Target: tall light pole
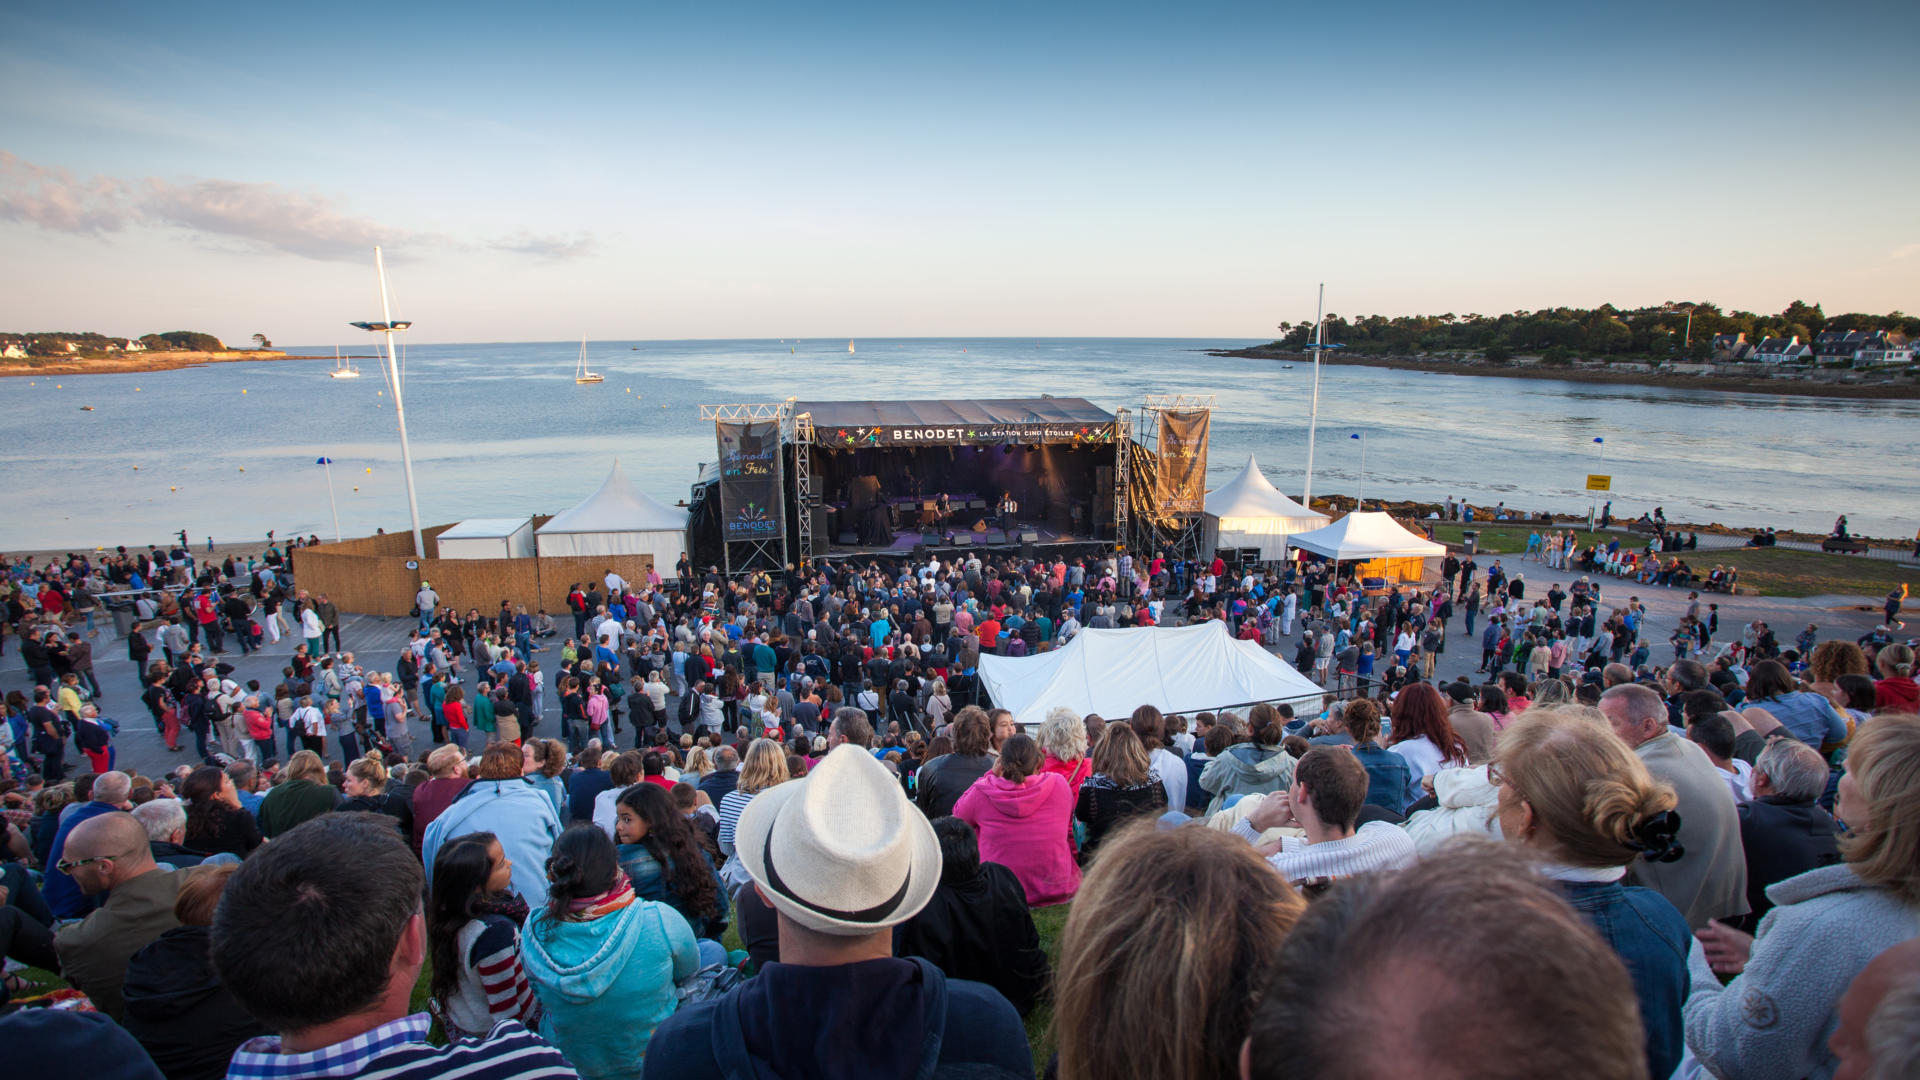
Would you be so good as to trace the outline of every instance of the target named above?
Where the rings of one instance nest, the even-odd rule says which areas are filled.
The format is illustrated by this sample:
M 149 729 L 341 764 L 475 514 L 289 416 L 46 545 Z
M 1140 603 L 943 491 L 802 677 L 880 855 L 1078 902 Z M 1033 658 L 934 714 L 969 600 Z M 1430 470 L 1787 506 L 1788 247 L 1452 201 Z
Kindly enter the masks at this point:
M 1302 504 L 1311 510 L 1311 496 L 1314 449 L 1317 426 L 1317 414 L 1321 367 L 1321 353 L 1324 341 L 1323 335 L 1324 283 L 1320 283 L 1316 312 L 1315 342 L 1313 347 L 1314 355 L 1314 375 L 1310 414 L 1309 445 L 1307 453 Z
M 330 507 L 331 507 L 336 543 L 342 542 L 342 538 L 337 509 L 334 486 L 331 479 L 331 458 L 322 456 L 316 459 L 316 463 L 324 467 L 328 486 Z
M 355 322 L 350 325 L 385 335 L 387 356 L 387 379 L 394 398 L 403 463 L 403 471 L 409 506 L 416 559 L 426 557 L 418 510 L 410 449 L 404 414 L 401 379 L 393 338 L 393 333 L 409 329 L 411 321 L 393 321 L 391 316 L 381 247 L 375 246 L 377 274 L 380 286 L 383 318 L 381 322 Z

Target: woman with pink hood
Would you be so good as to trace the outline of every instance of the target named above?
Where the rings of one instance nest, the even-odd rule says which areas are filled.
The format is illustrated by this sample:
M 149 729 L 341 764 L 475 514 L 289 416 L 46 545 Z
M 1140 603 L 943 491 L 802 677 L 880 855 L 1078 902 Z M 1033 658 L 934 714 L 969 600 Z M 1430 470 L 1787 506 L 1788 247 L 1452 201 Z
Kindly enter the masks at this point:
M 978 834 L 981 860 L 1006 865 L 1020 881 L 1030 905 L 1038 906 L 1069 901 L 1080 886 L 1080 871 L 1071 851 L 1068 831 L 1075 798 L 1068 782 L 1058 774 L 1043 771 L 1044 757 L 1033 738 L 1019 733 L 1003 742 L 996 766 L 970 786 L 954 806 L 953 815 L 973 826 Z

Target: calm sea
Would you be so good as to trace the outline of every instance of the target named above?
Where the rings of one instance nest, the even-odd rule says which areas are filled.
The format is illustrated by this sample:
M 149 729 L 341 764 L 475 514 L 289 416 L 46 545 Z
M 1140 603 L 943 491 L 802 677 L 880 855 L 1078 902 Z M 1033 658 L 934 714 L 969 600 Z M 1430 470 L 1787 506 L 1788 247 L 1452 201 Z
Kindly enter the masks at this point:
M 1145 393 L 1215 393 L 1210 482 L 1230 478 L 1253 452 L 1276 485 L 1297 498 L 1302 491 L 1312 365 L 1210 357 L 1204 351 L 1247 341 L 1124 339 L 861 340 L 851 356 L 845 340 L 590 342 L 589 362 L 607 381 L 582 387 L 572 381 L 577 342 L 425 345 L 408 350 L 405 388 L 422 520 L 429 525 L 470 516 L 558 512 L 592 492 L 617 456 L 640 487 L 669 503 L 686 498 L 697 464 L 714 458 L 713 430 L 696 418 L 699 404 L 786 399 L 1083 396 L 1106 408 L 1138 404 Z M 1314 489 L 1380 498 L 1465 499 L 1571 512 L 1586 509 L 1585 475 L 1610 474 L 1616 515 L 1664 506 L 1669 518 L 1824 530 L 1843 511 L 1858 533 L 1910 537 L 1920 520 L 1920 470 L 1914 469 L 1920 402 L 1806 398 L 1447 375 L 1331 365 L 1323 370 Z M 223 364 L 169 372 L 0 380 L 0 468 L 11 511 L 0 525 L 0 550 L 157 542 L 184 527 L 197 542 L 333 531 L 320 456 L 328 457 L 345 534 L 405 529 L 407 517 L 391 401 L 371 359 L 358 380 L 329 379 L 330 360 Z M 292 351 L 332 354 L 331 344 Z

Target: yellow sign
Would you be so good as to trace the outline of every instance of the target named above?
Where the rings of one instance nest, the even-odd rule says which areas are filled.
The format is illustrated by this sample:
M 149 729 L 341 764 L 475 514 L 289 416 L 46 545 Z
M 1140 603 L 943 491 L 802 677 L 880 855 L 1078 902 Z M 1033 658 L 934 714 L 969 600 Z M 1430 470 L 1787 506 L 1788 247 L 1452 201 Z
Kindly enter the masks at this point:
M 1607 475 L 1588 474 L 1586 480 L 1586 490 L 1601 492 L 1610 491 L 1611 477 Z

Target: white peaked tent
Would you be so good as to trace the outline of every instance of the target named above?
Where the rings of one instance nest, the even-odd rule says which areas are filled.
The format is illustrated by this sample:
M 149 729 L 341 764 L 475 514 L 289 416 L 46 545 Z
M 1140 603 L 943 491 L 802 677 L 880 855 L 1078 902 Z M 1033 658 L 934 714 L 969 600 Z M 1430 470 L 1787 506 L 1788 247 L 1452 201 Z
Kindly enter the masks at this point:
M 1287 536 L 1324 527 L 1332 520 L 1326 515 L 1314 512 L 1280 492 L 1261 472 L 1251 454 L 1247 464 L 1239 475 L 1207 494 L 1204 505 L 1208 534 L 1206 543 L 1209 550 L 1224 547 L 1259 548 L 1261 561 L 1278 561 L 1285 557 Z
M 1289 536 L 1288 545 L 1343 562 L 1416 557 L 1441 556 L 1446 552 L 1445 546 L 1408 531 L 1385 512 L 1353 512 L 1322 528 Z
M 616 460 L 601 487 L 585 500 L 550 520 L 536 530 L 538 554 L 543 557 L 624 555 L 652 555 L 656 567 L 668 573 L 685 551 L 688 512 L 663 504 L 633 487 Z
M 1233 639 L 1222 622 L 1213 621 L 1190 626 L 1083 630 L 1061 649 L 1021 658 L 982 655 L 979 678 L 997 706 L 1011 710 L 1018 724 L 1036 725 L 1055 705 L 1122 719 L 1142 704 L 1151 704 L 1168 713 L 1186 713 L 1254 703 L 1317 699 L 1323 689 L 1255 642 Z
M 438 557 L 442 559 L 475 559 L 530 558 L 536 555 L 532 517 L 513 518 L 478 518 L 466 519 L 443 531 L 437 537 Z

